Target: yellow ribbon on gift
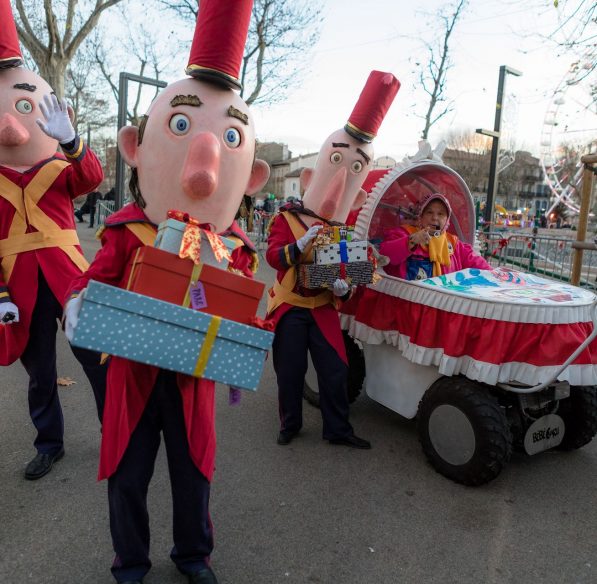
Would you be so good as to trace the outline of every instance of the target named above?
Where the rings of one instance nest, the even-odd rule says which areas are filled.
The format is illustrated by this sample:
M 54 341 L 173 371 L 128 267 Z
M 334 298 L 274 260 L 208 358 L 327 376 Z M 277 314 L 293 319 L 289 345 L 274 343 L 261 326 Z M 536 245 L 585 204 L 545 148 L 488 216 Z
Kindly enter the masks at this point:
M 193 267 L 187 290 L 184 297 L 182 306 L 188 308 L 191 303 L 190 293 L 192 286 L 198 282 L 202 270 L 203 264 L 195 264 Z
M 223 258 L 229 262 L 233 261 L 231 255 L 226 246 L 223 242 L 220 236 L 215 233 L 205 230 L 204 232 L 209 242 L 215 257 L 216 261 L 221 262 Z
M 205 230 L 192 223 L 187 223 L 184 230 L 179 252 L 179 257 L 184 259 L 189 258 L 196 264 L 200 264 L 201 242 L 201 234 L 205 234 L 216 259 L 219 263 L 225 258 L 230 262 L 232 258 L 224 243 L 218 235 L 208 230 Z
M 194 377 L 202 377 L 208 363 L 211 352 L 213 348 L 222 319 L 218 316 L 213 316 L 207 329 L 204 341 L 197 360 L 193 374 Z

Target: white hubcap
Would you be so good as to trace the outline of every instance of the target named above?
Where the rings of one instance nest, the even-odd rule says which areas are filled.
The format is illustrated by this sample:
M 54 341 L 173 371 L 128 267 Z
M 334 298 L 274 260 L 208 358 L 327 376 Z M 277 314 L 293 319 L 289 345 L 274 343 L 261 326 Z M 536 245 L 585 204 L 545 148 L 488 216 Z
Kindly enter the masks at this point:
M 428 423 L 428 431 L 431 442 L 438 455 L 447 462 L 455 466 L 464 465 L 471 459 L 475 451 L 476 440 L 473 426 L 463 411 L 452 405 L 442 404 L 433 410 Z

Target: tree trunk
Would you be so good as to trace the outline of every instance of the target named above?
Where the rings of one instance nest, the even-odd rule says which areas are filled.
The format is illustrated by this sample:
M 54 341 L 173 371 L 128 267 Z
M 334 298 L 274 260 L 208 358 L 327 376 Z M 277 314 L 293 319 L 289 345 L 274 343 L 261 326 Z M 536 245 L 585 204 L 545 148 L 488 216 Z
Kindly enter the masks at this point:
M 43 67 L 40 67 L 40 76 L 46 80 L 57 96 L 60 100 L 65 94 L 65 77 L 66 69 L 68 65 L 68 61 L 58 61 L 55 59 L 51 59 L 49 63 L 44 63 Z

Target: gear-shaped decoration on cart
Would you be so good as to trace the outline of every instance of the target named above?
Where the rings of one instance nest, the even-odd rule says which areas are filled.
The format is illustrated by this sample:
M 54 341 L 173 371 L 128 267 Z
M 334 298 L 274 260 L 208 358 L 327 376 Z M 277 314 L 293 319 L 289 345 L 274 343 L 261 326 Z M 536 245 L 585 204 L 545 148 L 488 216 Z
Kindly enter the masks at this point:
M 429 142 L 422 140 L 419 144 L 419 151 L 413 156 L 407 156 L 381 178 L 374 186 L 358 216 L 355 227 L 355 239 L 383 240 L 384 231 L 388 228 L 393 228 L 402 223 L 413 223 L 416 218 L 418 204 L 424 196 L 432 192 L 439 192 L 446 195 L 453 210 L 453 218 L 448 229 L 464 242 L 473 243 L 475 231 L 475 216 L 472 196 L 464 180 L 453 170 L 444 164 L 441 158 L 446 146 L 442 141 L 434 150 Z

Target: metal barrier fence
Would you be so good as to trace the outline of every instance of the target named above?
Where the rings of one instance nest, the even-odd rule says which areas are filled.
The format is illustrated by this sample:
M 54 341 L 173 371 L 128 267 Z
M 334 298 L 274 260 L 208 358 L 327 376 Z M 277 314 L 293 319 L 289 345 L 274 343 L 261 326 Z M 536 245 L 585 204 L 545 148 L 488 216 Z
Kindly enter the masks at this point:
M 504 266 L 569 282 L 571 280 L 573 253 L 575 249 L 582 249 L 582 265 L 579 286 L 595 290 L 597 286 L 597 246 L 594 242 L 577 243 L 576 240 L 564 237 L 554 237 L 530 233 L 526 234 L 510 234 L 490 232 L 478 234 L 481 245 L 481 252 L 491 265 Z
M 237 220 L 241 228 L 246 232 L 258 251 L 263 251 L 267 245 L 267 228 L 274 213 L 269 213 L 258 210 L 254 210 L 253 214 L 252 229 L 249 230 L 248 222 L 246 218 L 241 218 Z
M 99 200 L 96 204 L 96 215 L 97 225 L 104 225 L 105 219 L 115 211 L 115 201 L 107 201 Z
M 579 286 L 597 291 L 597 245 L 592 242 L 579 243 L 574 239 L 567 237 L 555 237 L 533 233 L 478 232 L 480 251 L 491 265 L 508 267 L 530 273 L 534 273 L 555 279 L 569 282 L 571 278 L 574 250 L 582 250 L 582 264 Z M 267 228 L 273 214 L 256 209 L 253 214 L 252 229 L 248 229 L 249 225 L 246 218 L 237 219 L 239 224 L 253 242 L 258 251 L 263 252 L 267 245 Z M 115 201 L 98 201 L 96 211 L 97 225 L 102 225 L 107 217 L 115 211 Z

